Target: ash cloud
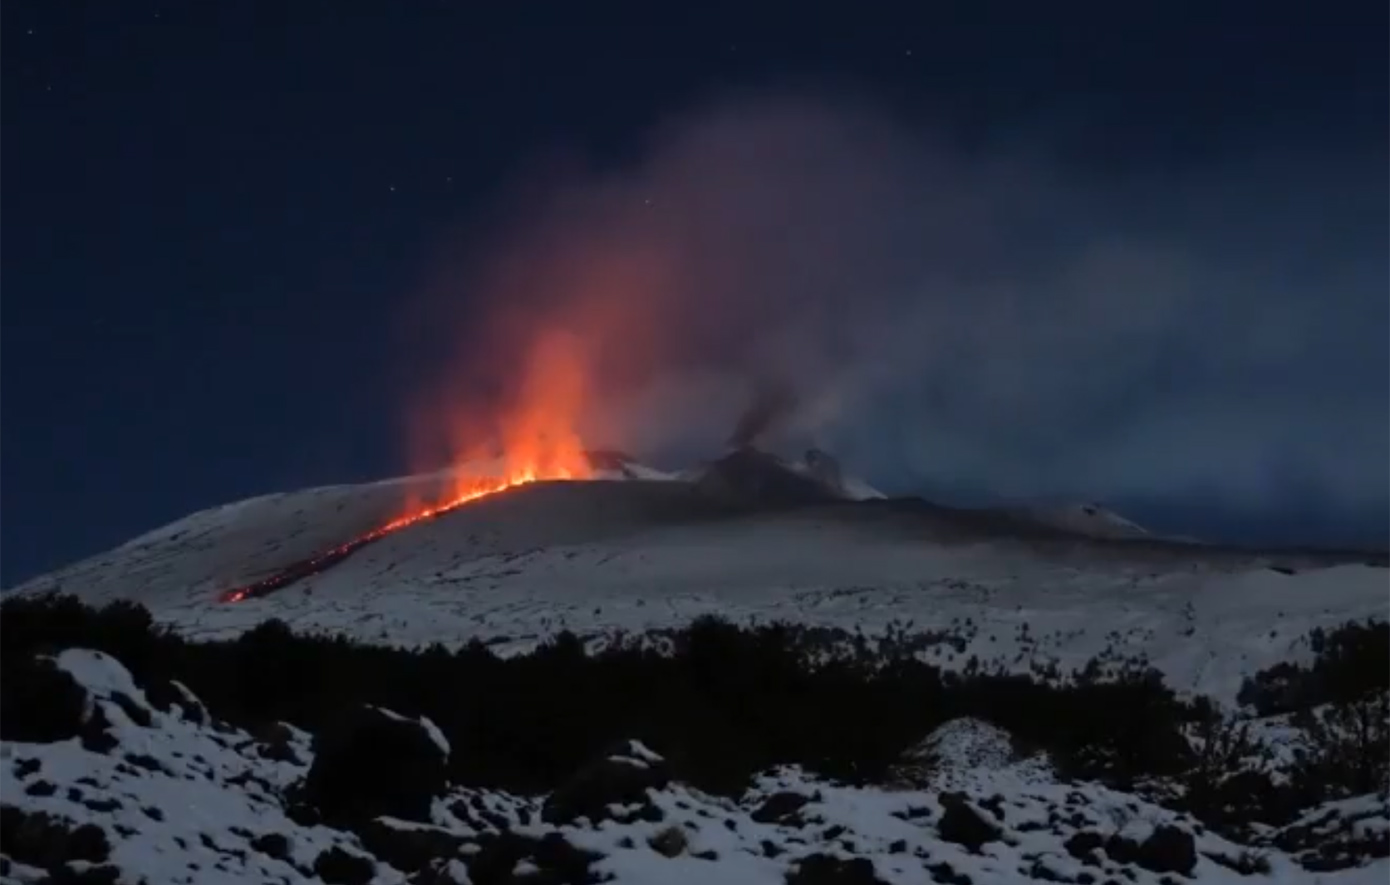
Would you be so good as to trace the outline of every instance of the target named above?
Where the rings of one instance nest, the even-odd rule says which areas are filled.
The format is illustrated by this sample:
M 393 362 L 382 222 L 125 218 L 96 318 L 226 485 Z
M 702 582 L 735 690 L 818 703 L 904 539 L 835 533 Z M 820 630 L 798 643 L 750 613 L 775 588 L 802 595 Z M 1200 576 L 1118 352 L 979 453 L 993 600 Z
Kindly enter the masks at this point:
M 591 369 L 587 438 L 654 456 L 710 455 L 729 440 L 830 448 L 854 471 L 896 491 L 944 488 L 1014 498 L 1172 499 L 1190 496 L 1251 512 L 1296 500 L 1335 510 L 1384 507 L 1390 483 L 1386 169 L 1379 152 L 1281 152 L 1256 146 L 1180 166 L 1099 170 L 1071 160 L 1044 133 L 967 149 L 921 121 L 905 120 L 857 99 L 764 94 L 705 105 L 657 125 L 626 163 L 588 166 L 573 160 L 530 171 L 507 216 L 464 262 L 451 261 L 436 292 L 466 318 L 454 327 L 469 356 L 450 371 L 451 384 L 505 377 L 508 359 L 541 324 L 567 329 L 586 342 Z

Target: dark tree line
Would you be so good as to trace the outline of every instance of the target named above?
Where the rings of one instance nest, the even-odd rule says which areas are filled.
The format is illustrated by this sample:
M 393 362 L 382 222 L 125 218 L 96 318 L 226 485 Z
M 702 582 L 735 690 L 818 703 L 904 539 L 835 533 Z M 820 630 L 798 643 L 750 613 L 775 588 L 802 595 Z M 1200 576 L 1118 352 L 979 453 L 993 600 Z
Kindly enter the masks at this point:
M 707 618 L 668 635 L 673 649 L 665 655 L 630 641 L 588 654 L 578 638 L 564 633 L 531 654 L 501 660 L 477 641 L 454 652 L 439 646 L 406 651 L 335 638 L 299 636 L 272 620 L 230 642 L 190 642 L 154 625 L 146 609 L 122 602 L 94 610 L 67 596 L 6 600 L 0 607 L 0 665 L 6 673 L 20 673 L 33 655 L 69 647 L 95 648 L 117 657 L 147 687 L 173 678 L 185 683 L 218 717 L 249 730 L 280 719 L 314 732 L 360 702 L 378 704 L 408 715 L 428 715 L 446 733 L 453 747 L 450 776 L 455 782 L 526 792 L 547 792 L 616 739 L 639 738 L 667 757 L 683 779 L 713 792 L 739 792 L 750 776 L 775 764 L 800 764 L 829 777 L 864 783 L 884 777 L 901 752 L 953 717 L 974 716 L 1007 729 L 1021 744 L 1049 751 L 1062 773 L 1127 787 L 1149 778 L 1179 778 L 1200 767 L 1182 731 L 1210 715 L 1209 705 L 1180 700 L 1153 671 L 1135 665 L 1103 679 L 1094 665 L 1069 675 L 1003 675 L 977 666 L 966 675 L 948 673 L 905 654 L 887 656 L 844 633 L 784 624 L 746 628 Z M 0 733 L 6 732 L 7 708 L 16 710 L 11 680 L 0 679 Z M 1323 644 L 1341 659 L 1350 654 L 1338 633 Z M 829 645 L 858 649 L 854 654 L 826 656 Z M 1384 685 L 1387 659 L 1380 658 L 1379 674 Z

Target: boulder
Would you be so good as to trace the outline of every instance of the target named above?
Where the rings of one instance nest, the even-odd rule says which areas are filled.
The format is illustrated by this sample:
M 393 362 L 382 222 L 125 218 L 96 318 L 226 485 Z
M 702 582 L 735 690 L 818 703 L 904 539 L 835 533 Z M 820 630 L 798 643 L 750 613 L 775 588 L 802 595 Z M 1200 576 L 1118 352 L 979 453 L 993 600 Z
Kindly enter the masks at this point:
M 1001 829 L 966 801 L 965 796 L 959 793 L 941 793 L 939 800 L 943 808 L 943 814 L 937 825 L 938 833 L 943 840 L 961 845 L 977 853 L 984 844 L 1001 839 Z
M 685 852 L 688 846 L 688 840 L 684 830 L 677 826 L 669 826 L 648 838 L 648 845 L 655 851 L 665 857 L 673 858 Z
M 811 801 L 810 797 L 791 791 L 781 791 L 771 795 L 756 809 L 751 814 L 752 820 L 759 823 L 800 823 L 799 811 Z
M 320 853 L 316 859 L 313 868 L 316 875 L 327 885 L 367 885 L 374 877 L 376 873 L 375 865 L 370 858 L 350 852 L 338 846 L 334 846 Z
M 0 845 L 4 846 L 5 854 L 17 861 L 49 870 L 59 869 L 71 861 L 80 861 L 99 865 L 108 859 L 111 849 L 107 835 L 101 827 L 91 823 L 78 825 L 66 819 L 42 812 L 27 812 L 15 806 L 0 806 Z
M 1106 854 L 1112 859 L 1125 863 L 1132 863 L 1156 873 L 1178 873 L 1189 875 L 1195 867 L 1197 857 L 1194 837 L 1190 833 L 1174 825 L 1160 825 L 1141 842 L 1118 835 L 1110 836 L 1105 845 Z
M 365 848 L 377 858 L 406 873 L 413 873 L 435 866 L 435 861 L 447 861 L 456 857 L 467 840 L 440 827 L 399 823 L 385 818 L 378 818 L 358 827 L 357 832 Z
M 542 808 L 541 819 L 550 824 L 567 824 L 580 817 L 586 817 L 593 823 L 611 816 L 608 810 L 609 805 L 648 804 L 647 790 L 661 789 L 670 782 L 670 773 L 665 761 L 636 741 L 623 741 L 583 768 L 547 798 Z
M 92 704 L 89 693 L 71 674 L 59 667 L 53 659 L 46 656 L 36 656 L 6 670 L 0 685 L 0 737 L 7 741 L 38 743 L 52 743 L 78 737 Z
M 382 708 L 362 705 L 322 731 L 314 738 L 314 759 L 298 797 L 330 824 L 353 826 L 381 816 L 429 822 L 433 799 L 444 792 L 447 782 L 447 750 L 437 738 L 437 730 L 426 721 L 410 720 Z
M 478 842 L 479 850 L 467 857 L 466 864 L 471 881 L 480 885 L 487 883 L 507 883 L 523 881 L 550 884 L 590 883 L 601 880 L 589 868 L 604 856 L 571 845 L 560 832 L 551 832 L 540 838 L 507 832 L 484 835 Z M 534 872 L 524 880 L 515 872 L 520 864 L 529 865 Z
M 146 698 L 153 707 L 164 713 L 176 716 L 186 722 L 201 725 L 207 723 L 210 719 L 205 706 L 186 686 L 177 680 L 165 679 L 154 679 L 145 688 Z
M 877 874 L 873 862 L 865 858 L 844 859 L 817 852 L 800 860 L 795 870 L 787 874 L 785 880 L 788 885 L 887 885 Z
M 253 849 L 271 858 L 287 861 L 292 859 L 290 838 L 281 833 L 267 833 L 252 837 L 248 844 Z
M 1153 833 L 1140 844 L 1139 864 L 1150 871 L 1161 873 L 1173 872 L 1189 876 L 1195 867 L 1197 858 L 1194 836 L 1190 833 L 1174 825 L 1163 825 L 1156 828 Z
M 293 748 L 293 733 L 290 727 L 282 722 L 272 722 L 254 730 L 252 736 L 255 742 L 257 753 L 263 758 L 275 761 L 289 762 L 297 765 L 302 763 Z

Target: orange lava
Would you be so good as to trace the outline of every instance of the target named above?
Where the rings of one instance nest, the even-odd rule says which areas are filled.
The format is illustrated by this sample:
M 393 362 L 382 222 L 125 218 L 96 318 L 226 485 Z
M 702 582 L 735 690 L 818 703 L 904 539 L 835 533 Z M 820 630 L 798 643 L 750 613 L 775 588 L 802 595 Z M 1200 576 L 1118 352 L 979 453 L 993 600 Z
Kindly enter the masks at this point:
M 577 338 L 561 334 L 539 335 L 531 349 L 512 405 L 492 430 L 492 438 L 500 444 L 501 458 L 487 458 L 484 450 L 475 443 L 455 456 L 456 468 L 444 494 L 432 503 L 410 501 L 402 515 L 336 546 L 285 567 L 255 583 L 223 592 L 219 598 L 225 602 L 238 602 L 274 592 L 301 579 L 328 569 L 364 546 L 410 526 L 442 515 L 479 499 L 532 482 L 588 479 L 593 471 L 577 428 L 587 393 L 587 367 L 584 351 Z M 477 432 L 477 424 L 462 420 L 450 429 L 460 441 Z M 497 467 L 487 476 L 470 475 L 470 465 L 488 459 Z
M 500 468 L 493 477 L 479 478 L 462 470 L 442 502 L 410 512 L 395 522 L 405 524 L 518 485 L 536 481 L 588 479 L 593 474 L 583 442 L 577 430 L 586 404 L 588 368 L 582 344 L 571 336 L 555 333 L 541 335 L 532 342 L 519 387 L 513 395 L 512 404 L 484 435 L 497 443 L 500 449 Z M 453 419 L 449 431 L 455 440 L 453 463 L 465 465 L 488 459 L 486 453 L 471 439 L 480 430 L 472 416 L 466 414 Z

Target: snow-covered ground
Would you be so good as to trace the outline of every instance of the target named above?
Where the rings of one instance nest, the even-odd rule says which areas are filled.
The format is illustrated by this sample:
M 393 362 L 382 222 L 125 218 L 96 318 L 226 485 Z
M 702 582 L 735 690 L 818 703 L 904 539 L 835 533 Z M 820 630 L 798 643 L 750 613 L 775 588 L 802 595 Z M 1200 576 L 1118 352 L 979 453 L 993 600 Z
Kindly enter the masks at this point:
M 94 603 L 133 598 L 149 607 L 157 619 L 195 637 L 230 637 L 274 616 L 301 630 L 341 632 L 373 641 L 410 646 L 434 642 L 454 646 L 479 637 L 500 653 L 523 651 L 564 628 L 587 637 L 680 627 L 699 615 L 716 614 L 738 622 L 784 620 L 882 634 L 891 625 L 940 634 L 943 640 L 923 653 L 945 666 L 962 665 L 973 656 L 1021 671 L 1040 661 L 1078 667 L 1097 655 L 1145 656 L 1179 688 L 1231 699 L 1245 676 L 1277 662 L 1304 658 L 1303 638 L 1310 629 L 1390 614 L 1390 572 L 1347 558 L 1252 553 L 1148 539 L 1103 539 L 1086 532 L 992 516 L 874 501 L 753 512 L 720 510 L 668 474 L 659 480 L 538 483 L 489 497 L 385 537 L 335 565 L 264 598 L 220 605 L 218 593 L 262 578 L 400 515 L 408 500 L 428 499 L 445 477 L 439 475 L 262 497 L 194 514 L 98 556 L 12 589 L 21 593 L 60 590 Z
M 1178 813 L 1094 784 L 1058 782 L 1044 758 L 1015 759 L 1007 734 L 968 719 L 949 723 L 923 741 L 933 760 L 923 779 L 894 789 L 849 787 L 824 782 L 792 767 L 769 771 L 738 799 L 709 796 L 668 777 L 653 778 L 619 805 L 604 801 L 604 778 L 590 778 L 585 793 L 596 813 L 555 815 L 558 794 L 532 798 L 441 784 L 425 822 L 378 817 L 352 832 L 310 822 L 291 811 L 288 787 L 308 774 L 315 759 L 310 736 L 287 726 L 257 737 L 213 721 L 190 694 L 161 712 L 117 661 L 100 653 L 69 648 L 54 659 L 86 691 L 85 736 L 47 743 L 6 742 L 0 762 L 0 788 L 8 837 L 0 883 L 31 883 L 58 869 L 71 881 L 175 883 L 311 882 L 434 883 L 557 881 L 542 874 L 564 863 L 588 864 L 588 872 L 619 884 L 779 885 L 784 882 L 918 883 L 1131 882 L 1382 884 L 1390 874 L 1385 858 L 1322 873 L 1306 869 L 1277 847 L 1278 832 L 1250 845 L 1234 844 Z M 1307 819 L 1323 829 L 1345 820 L 1367 832 L 1385 830 L 1385 799 L 1364 797 L 1311 811 Z M 665 762 L 633 741 L 601 762 L 610 770 L 653 771 Z M 96 713 L 104 717 L 106 744 L 91 738 Z

